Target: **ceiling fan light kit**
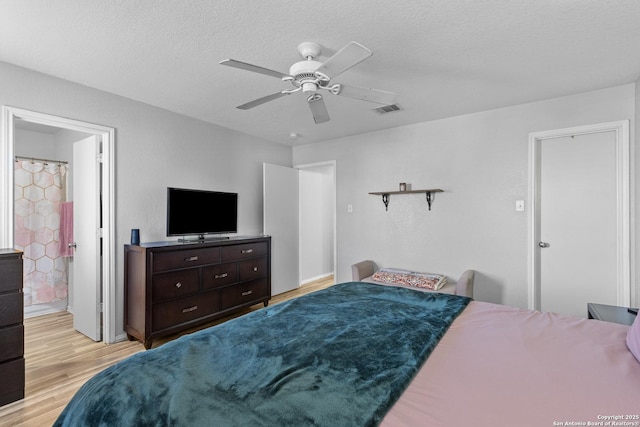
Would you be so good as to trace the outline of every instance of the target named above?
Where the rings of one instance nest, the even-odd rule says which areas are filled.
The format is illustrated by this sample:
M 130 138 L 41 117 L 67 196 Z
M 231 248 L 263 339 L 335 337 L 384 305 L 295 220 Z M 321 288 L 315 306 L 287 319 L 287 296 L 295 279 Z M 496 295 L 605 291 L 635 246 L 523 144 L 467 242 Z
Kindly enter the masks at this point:
M 393 104 L 397 95 L 395 93 L 357 86 L 346 86 L 338 83 L 330 84 L 332 79 L 368 58 L 373 54 L 370 50 L 358 43 L 352 41 L 323 63 L 316 60 L 322 50 L 321 46 L 317 43 L 311 42 L 303 42 L 298 47 L 298 51 L 304 59 L 291 65 L 288 74 L 283 73 L 266 68 L 231 59 L 222 60 L 220 64 L 266 75 L 289 82 L 295 87 L 291 89 L 285 89 L 238 106 L 238 109 L 247 110 L 287 95 L 300 92 L 306 95 L 307 102 L 316 124 L 327 122 L 330 118 L 322 95 L 317 91 L 324 90 L 334 95 L 343 96 L 384 105 Z

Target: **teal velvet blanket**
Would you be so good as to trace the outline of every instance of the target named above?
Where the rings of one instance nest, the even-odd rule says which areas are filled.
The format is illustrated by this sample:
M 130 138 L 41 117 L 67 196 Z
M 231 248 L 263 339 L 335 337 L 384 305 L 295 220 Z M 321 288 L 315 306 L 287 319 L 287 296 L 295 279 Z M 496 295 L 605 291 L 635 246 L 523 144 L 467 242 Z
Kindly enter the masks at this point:
M 263 309 L 162 345 L 158 348 L 137 354 L 103 371 L 83 385 L 56 421 L 55 426 L 357 426 L 377 425 L 404 390 L 453 321 L 469 302 L 470 298 L 357 282 L 342 284 Z

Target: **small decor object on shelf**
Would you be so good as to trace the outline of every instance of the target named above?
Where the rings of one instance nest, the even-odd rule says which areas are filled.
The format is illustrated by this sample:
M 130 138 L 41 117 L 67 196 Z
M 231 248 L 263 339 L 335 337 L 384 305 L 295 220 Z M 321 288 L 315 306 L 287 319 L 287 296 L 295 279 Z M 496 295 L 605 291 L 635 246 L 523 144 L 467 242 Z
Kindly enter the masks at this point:
M 399 191 L 404 192 L 402 191 L 406 191 L 407 187 L 406 183 L 403 182 L 399 184 Z

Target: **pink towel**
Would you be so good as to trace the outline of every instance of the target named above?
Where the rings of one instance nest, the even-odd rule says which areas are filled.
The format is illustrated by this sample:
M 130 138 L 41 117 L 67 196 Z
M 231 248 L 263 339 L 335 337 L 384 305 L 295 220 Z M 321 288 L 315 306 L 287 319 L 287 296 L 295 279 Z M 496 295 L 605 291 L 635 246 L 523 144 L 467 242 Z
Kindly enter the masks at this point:
M 70 257 L 74 255 L 73 248 L 68 245 L 74 243 L 73 226 L 73 202 L 62 202 L 60 208 L 60 229 L 59 233 L 60 237 L 60 256 L 66 257 Z

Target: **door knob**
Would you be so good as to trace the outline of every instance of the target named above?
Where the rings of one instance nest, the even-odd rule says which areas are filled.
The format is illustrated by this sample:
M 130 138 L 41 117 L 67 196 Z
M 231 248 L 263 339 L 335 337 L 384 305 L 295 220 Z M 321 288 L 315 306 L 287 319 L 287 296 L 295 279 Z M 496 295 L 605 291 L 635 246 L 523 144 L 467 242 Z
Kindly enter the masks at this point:
M 547 248 L 551 245 L 549 243 L 545 242 L 539 242 L 538 245 L 540 248 Z

